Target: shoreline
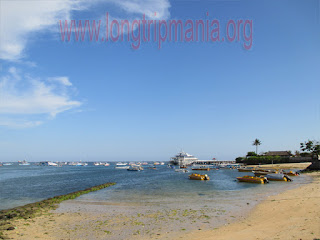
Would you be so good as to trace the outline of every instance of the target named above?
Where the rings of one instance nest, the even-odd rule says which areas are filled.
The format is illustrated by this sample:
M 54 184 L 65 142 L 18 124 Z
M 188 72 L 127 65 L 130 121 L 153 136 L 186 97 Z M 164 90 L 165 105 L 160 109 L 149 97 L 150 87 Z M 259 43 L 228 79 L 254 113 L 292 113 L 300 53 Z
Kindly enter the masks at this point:
M 256 239 L 296 239 L 311 240 L 320 239 L 320 201 L 320 172 L 306 173 L 313 178 L 312 182 L 298 188 L 292 189 L 268 198 L 254 208 L 243 220 L 239 220 L 221 227 L 217 229 L 205 231 L 194 231 L 183 235 L 183 239 L 207 239 L 222 240 L 235 239 L 239 240 Z M 182 238 L 180 236 L 175 239 Z
M 319 185 L 320 173 L 316 172 L 308 175 L 313 177 L 313 182 L 306 184 L 303 181 L 303 186 L 298 186 L 280 193 L 259 199 L 258 194 L 252 201 L 253 204 L 247 205 L 247 202 L 235 203 L 242 207 L 240 212 L 226 211 L 222 208 L 216 207 L 216 208 L 186 204 L 182 202 L 178 205 L 170 206 L 147 203 L 143 207 L 141 203 L 133 203 L 81 202 L 81 200 L 72 200 L 61 203 L 58 209 L 39 217 L 27 220 L 17 220 L 17 229 L 13 231 L 8 231 L 8 237 L 15 239 L 104 239 L 177 239 L 181 238 L 185 239 L 198 239 L 202 238 L 215 239 L 230 239 L 234 238 L 234 233 L 239 231 L 242 233 L 247 231 L 246 239 L 252 239 L 252 235 L 256 234 L 255 231 L 260 232 L 262 228 L 248 228 L 248 225 L 253 225 L 252 221 L 256 220 L 264 224 L 265 221 L 261 221 L 261 214 L 271 212 L 270 209 L 275 209 L 280 213 L 279 206 L 283 207 L 281 203 L 281 197 L 289 192 L 298 197 L 303 196 L 301 204 L 306 204 L 302 202 L 309 198 L 310 191 L 305 191 L 301 194 L 301 189 L 310 188 L 311 186 L 319 192 Z M 272 203 L 276 205 L 268 206 L 259 209 L 267 203 Z M 272 216 L 263 216 L 263 219 L 272 219 Z M 258 217 L 252 217 L 255 212 L 259 211 Z M 320 237 L 315 230 L 314 238 Z M 273 236 L 264 239 L 273 239 L 278 238 Z M 280 239 L 292 239 L 284 236 Z M 320 212 L 319 205 L 316 211 Z M 246 225 L 237 225 L 244 222 Z M 284 199 L 291 199 L 288 196 Z M 300 212 L 300 217 L 304 215 Z M 311 218 L 306 215 L 306 219 Z M 293 204 L 287 200 L 287 203 Z M 240 236 L 236 239 L 242 239 Z M 315 199 L 320 197 L 317 195 Z

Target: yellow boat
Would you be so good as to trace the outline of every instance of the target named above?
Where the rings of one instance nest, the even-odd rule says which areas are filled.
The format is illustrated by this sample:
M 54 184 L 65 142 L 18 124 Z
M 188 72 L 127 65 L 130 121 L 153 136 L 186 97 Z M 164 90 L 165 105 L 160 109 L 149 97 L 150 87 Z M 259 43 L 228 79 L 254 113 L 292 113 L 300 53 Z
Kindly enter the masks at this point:
M 284 172 L 285 175 L 292 176 L 299 176 L 299 173 L 297 172 L 290 171 L 288 172 Z
M 241 177 L 237 177 L 238 181 L 241 182 L 257 183 L 264 184 L 264 183 L 268 183 L 268 181 L 265 177 L 249 176 L 248 175 Z
M 258 170 L 254 171 L 251 172 L 253 172 L 255 176 L 268 175 L 266 174 L 276 173 L 280 173 L 279 171 L 275 170 Z
M 189 179 L 194 180 L 210 180 L 209 176 L 207 174 L 201 175 L 203 174 L 198 174 L 194 173 L 190 175 L 189 174 Z
M 251 172 L 257 169 L 253 167 L 244 167 L 242 168 L 238 168 L 238 171 L 241 172 Z

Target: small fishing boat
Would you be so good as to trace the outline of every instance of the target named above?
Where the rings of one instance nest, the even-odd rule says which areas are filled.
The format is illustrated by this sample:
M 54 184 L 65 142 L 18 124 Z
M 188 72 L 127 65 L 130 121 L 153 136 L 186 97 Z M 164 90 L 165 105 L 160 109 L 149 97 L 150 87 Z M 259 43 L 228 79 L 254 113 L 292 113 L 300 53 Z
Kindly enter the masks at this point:
M 175 173 L 176 172 L 188 173 L 189 171 L 186 169 L 175 169 Z
M 131 167 L 129 166 L 116 166 L 115 169 L 129 169 Z
M 204 171 L 210 171 L 210 167 L 208 166 L 198 165 L 194 165 L 192 168 L 192 170 L 197 171 L 199 170 Z
M 289 176 L 297 176 L 301 175 L 297 172 L 291 171 L 287 172 L 282 172 L 286 175 Z
M 21 163 L 19 160 L 19 165 L 22 166 L 28 166 L 31 164 L 29 163 L 25 160 L 24 159 Z
M 273 174 L 268 174 L 264 176 L 270 181 L 292 181 L 288 176 L 284 174 L 280 174 L 272 173 Z
M 85 163 L 80 161 L 81 162 L 78 162 L 74 165 L 77 166 L 87 166 L 88 164 L 89 163 Z
M 4 163 L 1 165 L 5 166 L 9 166 L 13 164 L 11 163 Z
M 246 176 L 238 177 L 237 176 L 237 180 L 240 182 L 256 183 L 265 184 L 263 183 L 268 183 L 268 179 L 264 177 L 251 176 L 245 175 Z
M 128 168 L 127 171 L 141 171 L 140 167 L 132 166 Z
M 243 168 L 238 168 L 238 171 L 241 172 L 251 172 L 257 169 L 253 168 L 255 167 L 241 167 Z
M 115 165 L 118 166 L 125 166 L 129 164 L 125 163 L 119 162 Z
M 251 171 L 253 172 L 255 176 L 259 176 L 275 173 L 281 173 L 281 171 L 273 170 L 257 170 L 255 171 Z
M 189 174 L 189 179 L 194 180 L 210 180 L 209 176 L 206 174 L 198 174 L 194 173 L 190 175 Z

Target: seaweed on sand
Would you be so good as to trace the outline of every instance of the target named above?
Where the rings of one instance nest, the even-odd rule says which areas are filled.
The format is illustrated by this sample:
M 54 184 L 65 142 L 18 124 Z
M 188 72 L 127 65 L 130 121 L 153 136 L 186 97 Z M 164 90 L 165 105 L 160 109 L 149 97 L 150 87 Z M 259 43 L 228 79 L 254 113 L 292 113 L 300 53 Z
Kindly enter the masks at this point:
M 115 185 L 115 183 L 107 183 L 99 185 L 93 187 L 78 191 L 63 195 L 56 196 L 48 199 L 18 207 L 6 210 L 0 211 L 0 239 L 6 239 L 5 234 L 4 236 L 4 231 L 9 231 L 15 229 L 13 222 L 18 219 L 29 219 L 34 217 L 39 216 L 49 211 L 57 208 L 59 203 L 66 200 L 74 199 L 79 196 L 91 192 L 96 191 Z

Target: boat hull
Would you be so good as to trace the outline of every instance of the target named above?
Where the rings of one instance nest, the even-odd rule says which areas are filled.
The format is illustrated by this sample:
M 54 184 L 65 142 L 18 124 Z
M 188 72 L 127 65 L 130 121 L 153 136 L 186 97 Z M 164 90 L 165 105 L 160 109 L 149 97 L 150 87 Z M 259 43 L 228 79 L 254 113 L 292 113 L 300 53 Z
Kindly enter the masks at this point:
M 265 176 L 269 181 L 286 181 L 284 182 L 292 181 L 289 177 L 283 174 L 269 174 Z
M 237 177 L 237 180 L 240 182 L 256 183 L 262 184 L 267 183 L 267 179 L 263 177 L 258 177 L 248 176 L 244 176 L 242 177 Z
M 207 174 L 201 175 L 203 174 L 191 174 L 190 176 L 189 174 L 189 179 L 192 180 L 210 180 L 209 176 Z

